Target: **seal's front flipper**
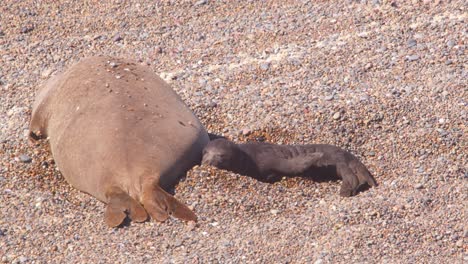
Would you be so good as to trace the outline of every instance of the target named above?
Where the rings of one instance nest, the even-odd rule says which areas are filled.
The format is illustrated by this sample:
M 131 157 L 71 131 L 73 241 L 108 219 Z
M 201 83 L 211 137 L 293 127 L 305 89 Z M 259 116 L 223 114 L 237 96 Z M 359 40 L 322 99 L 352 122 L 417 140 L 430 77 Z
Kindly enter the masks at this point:
M 144 207 L 150 215 L 153 218 L 157 221 L 162 222 L 166 220 L 171 215 L 179 219 L 187 221 L 196 221 L 197 219 L 196 215 L 185 205 L 179 201 L 171 195 L 165 191 L 158 185 L 151 184 L 145 188 L 142 201 Z
M 105 220 L 108 226 L 112 227 L 116 227 L 123 223 L 128 214 L 129 217 L 132 221 L 141 222 L 145 221 L 148 217 L 148 215 L 144 208 L 135 200 L 122 190 L 114 187 L 109 189 L 106 193 L 106 196 L 108 200 L 107 207 L 105 213 Z

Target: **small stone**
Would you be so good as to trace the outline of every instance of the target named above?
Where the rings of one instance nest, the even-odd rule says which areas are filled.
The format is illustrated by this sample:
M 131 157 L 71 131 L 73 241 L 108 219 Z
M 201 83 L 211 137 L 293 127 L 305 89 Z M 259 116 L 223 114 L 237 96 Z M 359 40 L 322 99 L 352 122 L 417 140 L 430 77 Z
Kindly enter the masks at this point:
M 370 99 L 371 98 L 367 95 L 364 95 L 360 96 L 359 100 L 362 101 L 369 101 Z
M 115 68 L 119 65 L 115 62 L 109 62 L 109 65 L 112 67 L 110 68 Z
M 18 260 L 19 260 L 20 263 L 24 263 L 28 261 L 28 258 L 23 256 L 20 256 Z
M 192 221 L 189 221 L 187 224 L 185 229 L 189 231 L 190 231 L 194 230 L 197 225 L 196 222 Z
M 323 260 L 319 258 L 320 259 L 318 259 L 313 263 L 316 264 L 322 264 L 323 262 Z
M 326 101 L 330 101 L 334 99 L 334 94 L 330 94 L 332 95 L 325 96 L 324 99 Z
M 413 47 L 417 45 L 417 41 L 413 39 L 409 39 L 407 43 L 408 47 Z
M 420 56 L 418 55 L 411 55 L 406 57 L 408 61 L 414 61 L 419 60 Z
M 273 215 L 277 215 L 279 212 L 279 210 L 273 209 L 270 210 L 270 211 Z
M 369 32 L 363 31 L 365 32 L 362 32 L 358 33 L 358 37 L 363 38 L 368 38 L 369 36 Z
M 448 40 L 447 42 L 447 46 L 451 48 L 455 46 L 455 44 L 456 44 L 454 40 Z
M 118 34 L 114 36 L 114 39 L 113 37 L 114 42 L 118 42 L 124 39 L 119 35 L 121 34 Z
M 207 80 L 202 78 L 200 78 L 199 81 L 200 86 L 205 86 L 207 84 Z
M 197 2 L 193 5 L 197 6 L 200 6 L 208 3 L 208 1 L 206 0 L 201 0 Z
M 244 128 L 245 129 L 242 129 L 241 133 L 243 134 L 241 135 L 247 136 L 251 134 L 252 130 L 248 128 Z
M 415 187 L 415 189 L 423 189 L 424 187 L 424 185 L 422 184 L 417 184 L 413 187 Z
M 181 239 L 177 239 L 174 243 L 174 244 L 175 247 L 179 247 L 183 245 L 183 241 Z
M 21 32 L 23 34 L 29 33 L 30 32 L 34 30 L 34 26 L 30 25 L 28 26 L 22 27 Z
M 30 163 L 32 160 L 32 158 L 25 154 L 21 154 L 19 157 L 19 160 L 24 163 Z
M 45 78 L 49 77 L 52 72 L 52 69 L 48 69 L 44 70 L 41 74 L 42 77 Z
M 333 116 L 333 119 L 336 120 L 340 119 L 341 115 L 341 113 L 339 112 L 335 112 Z
M 365 66 L 365 70 L 368 70 L 372 68 L 373 66 L 373 64 L 371 63 L 367 63 Z
M 270 67 L 270 63 L 268 62 L 264 62 L 260 64 L 260 68 L 265 71 L 269 69 Z

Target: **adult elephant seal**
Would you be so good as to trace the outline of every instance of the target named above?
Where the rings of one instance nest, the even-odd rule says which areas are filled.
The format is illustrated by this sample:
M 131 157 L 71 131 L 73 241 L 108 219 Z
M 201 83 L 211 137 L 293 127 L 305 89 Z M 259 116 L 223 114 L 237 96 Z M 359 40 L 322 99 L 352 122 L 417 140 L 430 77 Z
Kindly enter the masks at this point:
M 113 227 L 121 225 L 126 217 L 138 222 L 145 221 L 149 215 L 157 221 L 164 221 L 171 215 L 182 220 L 196 220 L 195 214 L 186 206 L 164 190 L 177 182 L 178 178 L 201 160 L 202 149 L 209 140 L 206 131 L 192 112 L 169 86 L 148 68 L 127 60 L 101 56 L 87 58 L 74 65 L 65 72 L 51 79 L 40 89 L 33 107 L 30 129 L 30 138 L 48 137 L 54 159 L 66 180 L 76 188 L 93 196 L 106 204 L 105 220 L 108 225 Z
M 252 177 L 262 181 L 269 182 L 278 181 L 281 176 L 292 176 L 308 174 L 315 169 L 327 168 L 325 173 L 332 174 L 327 176 L 336 176 L 342 179 L 342 183 L 340 195 L 346 197 L 355 195 L 359 192 L 371 186 L 377 186 L 377 183 L 365 166 L 352 154 L 338 147 L 331 145 L 320 144 L 300 145 L 279 145 L 268 143 L 256 143 L 236 144 L 225 139 L 215 139 L 207 144 L 203 151 L 203 155 L 202 164 L 211 165 L 216 167 Z

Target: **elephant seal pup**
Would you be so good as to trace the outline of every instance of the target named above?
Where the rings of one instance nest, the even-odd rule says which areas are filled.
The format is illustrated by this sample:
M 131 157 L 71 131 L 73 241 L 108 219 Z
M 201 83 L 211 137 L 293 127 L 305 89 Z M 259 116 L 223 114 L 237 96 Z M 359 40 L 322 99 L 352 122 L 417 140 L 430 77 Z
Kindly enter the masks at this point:
M 174 184 L 189 169 L 200 162 L 202 150 L 209 140 L 206 131 L 199 121 L 168 84 L 161 79 L 148 68 L 127 60 L 108 57 L 89 57 L 72 66 L 65 72 L 51 79 L 40 89 L 33 107 L 30 128 L 30 138 L 48 137 L 52 153 L 58 167 L 67 181 L 76 188 L 93 196 L 106 204 L 105 221 L 110 227 L 119 226 L 127 217 L 136 222 L 146 221 L 148 214 L 157 221 L 164 221 L 171 215 L 182 220 L 196 220 L 195 214 L 186 206 L 164 190 Z
M 347 197 L 355 195 L 364 188 L 371 186 L 377 186 L 376 181 L 364 165 L 354 156 L 348 152 L 338 147 L 331 145 L 320 144 L 300 145 L 279 145 L 268 143 L 256 143 L 236 144 L 225 139 L 215 139 L 207 144 L 203 151 L 203 155 L 202 164 L 210 165 L 237 173 L 253 177 L 262 181 L 271 182 L 279 180 L 281 176 L 290 176 L 303 175 L 308 173 L 308 171 L 322 167 L 330 167 L 334 170 L 334 174 L 342 179 L 342 184 L 340 192 L 341 196 Z

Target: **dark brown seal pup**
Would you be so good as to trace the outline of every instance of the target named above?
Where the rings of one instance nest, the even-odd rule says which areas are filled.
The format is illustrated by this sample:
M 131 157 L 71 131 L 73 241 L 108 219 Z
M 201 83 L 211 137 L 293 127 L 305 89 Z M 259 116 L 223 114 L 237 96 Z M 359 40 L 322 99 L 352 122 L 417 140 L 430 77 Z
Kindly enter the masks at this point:
M 279 180 L 281 176 L 294 176 L 304 174 L 310 169 L 324 167 L 332 167 L 336 175 L 342 179 L 342 183 L 340 195 L 346 197 L 355 195 L 362 189 L 367 186 L 377 186 L 376 181 L 364 165 L 352 154 L 338 147 L 331 145 L 320 144 L 300 145 L 279 145 L 268 143 L 256 143 L 236 144 L 225 139 L 215 139 L 207 144 L 203 151 L 203 155 L 202 164 L 210 165 L 237 173 L 253 177 L 262 181 L 271 182 Z
M 105 219 L 108 226 L 119 226 L 128 214 L 129 218 L 138 222 L 146 220 L 149 215 L 158 221 L 165 221 L 170 215 L 185 220 L 196 220 L 195 214 L 186 206 L 164 190 L 174 184 L 189 169 L 200 162 L 202 150 L 209 140 L 206 131 L 192 112 L 169 86 L 148 68 L 127 60 L 108 57 L 91 57 L 73 65 L 70 69 L 48 81 L 38 94 L 33 109 L 30 127 L 30 138 L 47 137 L 56 163 L 66 180 L 76 188 L 92 195 L 107 204 Z

